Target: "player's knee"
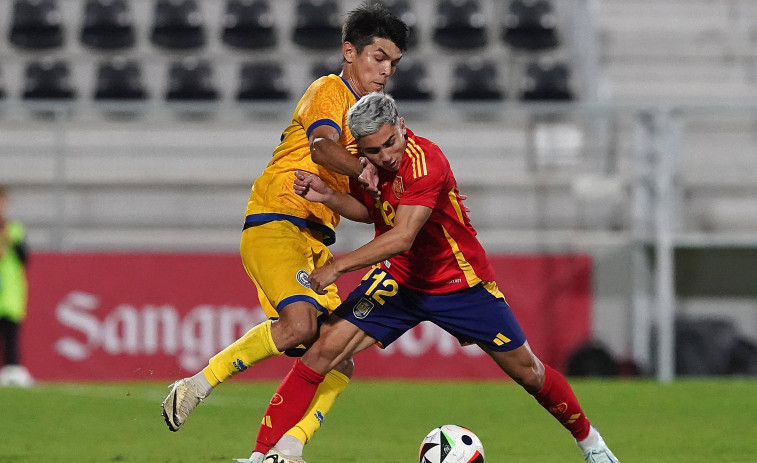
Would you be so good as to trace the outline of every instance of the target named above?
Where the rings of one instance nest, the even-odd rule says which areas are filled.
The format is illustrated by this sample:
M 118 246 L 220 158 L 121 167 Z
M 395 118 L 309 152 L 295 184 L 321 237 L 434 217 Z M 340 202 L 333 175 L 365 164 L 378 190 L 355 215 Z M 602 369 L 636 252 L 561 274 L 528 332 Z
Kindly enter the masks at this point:
M 354 372 L 354 362 L 352 357 L 348 358 L 340 361 L 335 365 L 333 369 L 345 375 L 346 377 L 351 378 Z
M 293 347 L 300 344 L 308 344 L 317 336 L 317 324 L 306 319 L 304 320 L 300 320 L 290 321 L 287 327 L 291 335 L 291 340 Z
M 528 349 L 513 353 L 516 358 L 511 358 L 503 367 L 506 373 L 517 383 L 530 393 L 538 392 L 543 386 L 544 382 L 544 368 L 541 362 Z
M 528 392 L 532 394 L 541 390 L 544 384 L 544 369 L 540 362 L 537 360 L 519 364 L 516 368 L 513 368 L 510 374 L 511 378 L 524 388 Z
M 534 367 L 525 372 L 521 379 L 520 383 L 523 388 L 529 393 L 533 394 L 541 390 L 544 384 L 544 376 L 542 371 L 541 375 Z
M 277 347 L 281 350 L 292 348 L 302 344 L 310 344 L 316 337 L 318 330 L 318 325 L 315 316 L 307 313 L 299 313 L 298 316 L 283 316 L 271 327 L 275 332 L 275 339 Z
M 345 375 L 351 377 L 355 367 L 351 363 L 351 359 L 341 359 L 342 350 L 328 345 L 328 343 L 318 342 L 309 347 L 302 360 L 312 369 L 322 374 L 326 374 L 330 370 L 335 369 Z M 350 362 L 348 365 L 346 362 Z

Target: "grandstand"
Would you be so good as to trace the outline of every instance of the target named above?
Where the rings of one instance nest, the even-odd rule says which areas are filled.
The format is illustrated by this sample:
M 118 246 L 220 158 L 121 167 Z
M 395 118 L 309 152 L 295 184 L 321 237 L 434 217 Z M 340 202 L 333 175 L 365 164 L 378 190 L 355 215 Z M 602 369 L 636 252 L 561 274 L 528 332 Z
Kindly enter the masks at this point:
M 522 253 L 577 252 L 592 254 L 595 268 L 594 335 L 620 356 L 630 354 L 645 366 L 651 362 L 648 349 L 653 299 L 672 310 L 670 279 L 676 263 L 663 259 L 680 249 L 757 248 L 757 8 L 752 0 L 507 0 L 387 0 L 413 27 L 415 36 L 392 86 L 413 130 L 438 142 L 450 159 L 483 244 L 492 252 Z M 33 249 L 75 251 L 236 251 L 245 203 L 253 180 L 264 167 L 299 96 L 314 76 L 340 68 L 333 26 L 358 0 L 92 0 L 0 0 L 0 182 L 13 188 L 13 215 L 28 226 Z M 679 313 L 729 315 L 746 335 L 757 334 L 757 311 L 752 298 L 740 296 L 708 303 L 707 296 L 677 301 Z M 372 237 L 372 230 L 344 222 L 334 250 L 349 250 Z M 130 83 L 114 89 L 114 81 Z M 658 250 L 653 261 L 647 250 Z

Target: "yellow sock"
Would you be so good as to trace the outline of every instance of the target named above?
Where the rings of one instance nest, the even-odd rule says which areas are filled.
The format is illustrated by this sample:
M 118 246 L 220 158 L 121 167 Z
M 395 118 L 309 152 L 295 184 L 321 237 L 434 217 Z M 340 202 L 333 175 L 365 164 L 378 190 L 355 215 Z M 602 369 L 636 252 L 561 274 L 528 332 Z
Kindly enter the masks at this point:
M 332 370 L 326 375 L 324 380 L 318 388 L 315 396 L 303 419 L 285 434 L 294 437 L 304 444 L 308 442 L 314 434 L 321 426 L 325 416 L 331 409 L 336 399 L 346 388 L 350 380 L 347 376 L 335 370 Z
M 271 336 L 271 320 L 266 321 L 254 327 L 243 336 L 210 359 L 208 366 L 202 371 L 209 382 L 214 387 L 239 372 L 243 371 L 261 361 L 282 353 L 276 347 Z

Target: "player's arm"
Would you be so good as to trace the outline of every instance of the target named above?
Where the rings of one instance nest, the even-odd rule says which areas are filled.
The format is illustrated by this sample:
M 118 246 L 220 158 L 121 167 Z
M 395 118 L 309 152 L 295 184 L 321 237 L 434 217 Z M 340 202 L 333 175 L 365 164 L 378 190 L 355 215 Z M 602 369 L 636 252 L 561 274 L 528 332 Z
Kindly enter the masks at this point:
M 294 183 L 293 187 L 295 192 L 309 201 L 321 203 L 325 205 L 342 216 L 352 221 L 368 223 L 372 223 L 373 220 L 366 206 L 356 198 L 348 194 L 336 191 L 331 188 L 316 175 L 305 171 L 296 171 Z
M 360 248 L 345 255 L 331 264 L 317 268 L 310 274 L 309 281 L 312 289 L 321 294 L 325 294 L 325 288 L 336 281 L 342 274 L 370 266 L 388 259 L 410 249 L 418 233 L 430 216 L 432 209 L 426 206 L 400 204 L 395 215 L 395 224 L 392 229 L 378 236 L 373 240 Z
M 311 157 L 314 162 L 332 171 L 355 178 L 361 174 L 363 167 L 357 158 L 356 158 L 344 147 L 338 143 L 340 136 L 339 132 L 331 125 L 324 124 L 315 128 L 310 134 L 309 138 Z
M 315 128 L 309 135 L 311 158 L 314 162 L 334 172 L 358 179 L 361 183 L 374 197 L 378 197 L 378 174 L 375 166 L 364 157 L 356 158 L 344 147 L 338 143 L 340 136 L 339 132 L 331 125 L 325 124 Z

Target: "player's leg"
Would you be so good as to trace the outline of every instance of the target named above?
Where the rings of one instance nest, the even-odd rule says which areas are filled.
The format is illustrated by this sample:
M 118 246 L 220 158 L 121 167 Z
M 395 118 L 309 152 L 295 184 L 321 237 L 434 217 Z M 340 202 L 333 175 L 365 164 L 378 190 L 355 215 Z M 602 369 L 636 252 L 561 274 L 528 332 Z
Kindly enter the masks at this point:
M 594 463 L 618 463 L 616 459 L 599 434 L 586 417 L 574 392 L 565 377 L 548 365 L 542 363 L 532 351 L 515 317 L 494 283 L 485 283 L 484 288 L 497 299 L 489 307 L 488 312 L 479 314 L 494 330 L 488 337 L 478 338 L 478 344 L 490 355 L 500 368 L 535 398 L 539 404 L 552 414 L 573 436 L 587 461 Z M 496 337 L 491 336 L 496 331 Z
M 293 366 L 276 391 L 266 411 L 257 436 L 254 452 L 265 453 L 282 438 L 285 432 L 296 425 L 305 416 L 312 415 L 317 416 L 322 414 L 313 400 L 319 387 L 326 377 L 327 373 L 340 365 L 344 368 L 350 366 L 352 355 L 374 344 L 375 340 L 356 326 L 341 318 L 331 315 L 322 326 L 319 338 Z
M 329 294 L 319 296 L 307 286 L 307 273 L 320 264 L 321 259 L 330 259 L 331 255 L 323 243 L 313 238 L 308 231 L 286 221 L 275 221 L 247 228 L 243 233 L 240 245 L 240 252 L 245 270 L 258 289 L 258 298 L 265 313 L 271 319 L 253 328 L 241 338 L 212 358 L 207 369 L 213 387 L 234 375 L 261 361 L 285 351 L 314 341 L 318 328 L 317 317 L 319 312 L 326 313 L 339 305 L 340 301 L 336 293 L 336 287 L 329 288 Z
M 561 374 L 539 360 L 530 349 L 528 342 L 512 350 L 500 352 L 493 351 L 489 346 L 481 346 L 494 360 L 503 371 L 519 384 L 559 421 L 578 440 L 582 440 L 588 436 L 590 424 L 582 410 L 576 397 L 566 379 Z
M 594 463 L 617 463 L 617 459 L 607 446 L 599 432 L 593 427 L 584 413 L 576 396 L 566 378 L 548 365 L 542 363 L 533 353 L 527 343 L 513 350 L 502 352 L 494 352 L 487 346 L 481 346 L 494 360 L 500 368 L 519 384 L 536 399 L 538 403 L 553 415 L 573 436 L 587 461 Z
M 447 296 L 446 299 L 434 300 L 441 309 L 432 309 L 436 318 L 434 322 L 453 333 L 457 333 L 460 340 L 472 340 L 491 356 L 500 368 L 528 392 L 533 395 L 540 404 L 549 411 L 578 439 L 584 439 L 588 434 L 590 425 L 583 413 L 573 392 L 564 377 L 541 362 L 530 349 L 524 333 L 506 301 L 494 282 L 485 282 L 468 290 Z M 455 319 L 450 316 L 462 310 L 468 316 L 463 320 Z
M 571 387 L 561 374 L 541 362 L 531 350 L 517 320 L 494 282 L 486 282 L 468 290 L 427 299 L 426 304 L 434 304 L 427 309 L 435 317 L 432 321 L 458 337 L 461 341 L 474 342 L 490 355 L 500 368 L 527 391 L 569 431 L 577 441 L 588 461 L 611 463 L 616 461 L 586 417 Z M 461 311 L 467 315 L 463 320 L 458 316 Z
M 345 390 L 349 383 L 354 370 L 352 358 L 348 357 L 342 359 L 326 372 L 324 380 L 319 386 L 307 412 L 303 415 L 301 420 L 287 432 L 277 444 L 285 454 L 296 458 L 302 455 L 304 445 L 309 442 L 322 425 L 325 417 L 330 411 L 339 395 Z M 312 256 L 313 268 L 324 266 L 332 261 L 333 257 L 326 247 L 321 242 L 309 237 Z M 318 295 L 320 304 L 330 311 L 337 308 L 341 301 L 336 295 L 336 286 L 330 286 L 330 293 L 324 296 Z
M 317 332 L 317 314 L 339 305 L 339 299 L 333 286 L 326 295 L 318 295 L 307 287 L 307 272 L 313 269 L 317 260 L 332 258 L 326 247 L 302 229 L 286 221 L 276 221 L 249 228 L 243 232 L 240 247 L 244 267 L 258 289 L 259 302 L 269 319 L 254 327 L 239 339 L 210 359 L 207 367 L 193 376 L 177 381 L 163 403 L 163 415 L 170 430 L 177 431 L 195 407 L 212 392 L 213 388 L 237 374 L 266 359 L 280 354 L 286 350 L 312 341 Z M 279 319 L 274 324 L 271 319 Z
M 19 324 L 5 317 L 0 317 L 0 340 L 3 344 L 3 348 L 4 356 L 2 365 L 15 365 L 19 364 L 18 353 L 18 341 L 17 336 Z
M 337 398 L 348 386 L 354 370 L 354 365 L 352 357 L 339 364 L 325 375 L 324 381 L 320 384 L 312 402 L 300 421 L 293 427 L 275 444 L 286 455 L 297 457 L 301 456 L 305 445 L 309 442 L 322 425 L 325 417 L 330 411 Z
M 407 293 L 412 293 L 396 284 L 388 273 L 380 269 L 373 269 L 366 274 L 361 283 L 328 319 L 321 328 L 320 337 L 303 357 L 303 364 L 314 374 L 321 374 L 348 360 L 353 354 L 361 351 L 378 342 L 383 346 L 387 346 L 420 321 L 418 311 L 412 310 L 413 296 Z M 392 293 L 380 290 L 385 286 L 375 284 L 377 281 L 399 290 Z M 276 437 L 269 437 L 269 443 Z M 281 442 L 276 442 L 277 449 Z M 405 305 L 411 309 L 405 310 Z
M 290 429 L 286 433 L 276 444 L 277 448 L 285 455 L 293 459 L 301 457 L 304 447 L 321 427 L 326 416 L 330 411 L 339 395 L 345 390 L 349 383 L 354 370 L 354 364 L 351 356 L 342 359 L 326 372 L 324 380 L 320 384 L 308 409 L 297 424 Z M 267 422 L 263 421 L 263 426 Z
M 353 363 L 349 357 L 335 365 L 333 369 L 325 373 L 325 378 L 318 387 L 314 398 L 310 404 L 310 410 L 302 416 L 300 421 L 288 430 L 286 434 L 278 443 L 287 454 L 294 458 L 301 456 L 304 446 L 321 426 L 325 417 L 331 409 L 337 398 L 347 387 L 353 371 Z M 317 329 L 317 325 L 306 327 L 297 325 L 300 321 L 292 317 L 286 318 L 289 307 L 281 310 L 281 318 L 274 325 L 274 342 L 279 346 L 293 344 L 291 333 L 295 333 L 294 338 L 306 339 L 309 329 Z M 299 273 L 302 269 L 311 270 L 331 262 L 334 258 L 323 243 L 309 234 L 303 234 L 308 246 L 301 252 L 308 252 L 307 266 L 302 263 L 296 265 L 290 273 Z M 317 295 L 309 287 L 305 288 L 307 272 L 302 277 L 297 279 L 300 290 L 298 298 L 306 295 L 305 300 L 314 300 L 319 307 L 321 314 L 336 308 L 340 303 L 335 286 L 329 286 L 327 295 Z M 251 459 L 255 461 L 262 459 L 262 455 L 254 451 Z M 310 341 L 301 343 L 310 346 Z M 288 335 L 290 340 L 281 338 Z M 303 349 L 297 349 L 302 355 Z M 276 333 L 276 328 L 283 328 Z M 262 424 L 266 424 L 265 418 Z

